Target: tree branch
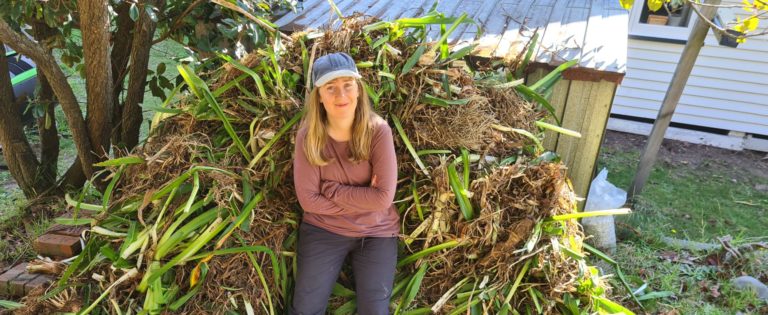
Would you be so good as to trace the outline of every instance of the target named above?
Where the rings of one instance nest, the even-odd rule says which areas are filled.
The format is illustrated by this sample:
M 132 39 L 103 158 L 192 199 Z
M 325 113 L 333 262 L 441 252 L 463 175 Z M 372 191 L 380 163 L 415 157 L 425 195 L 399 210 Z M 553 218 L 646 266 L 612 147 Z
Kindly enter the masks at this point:
M 730 34 L 724 29 L 720 27 L 715 24 L 709 19 L 707 18 L 702 14 L 697 6 L 699 4 L 691 0 L 687 0 L 694 11 L 697 14 L 698 18 L 702 20 L 709 25 L 710 28 L 714 31 L 733 38 L 736 38 L 736 36 Z
M 59 147 L 59 138 L 55 116 L 56 99 L 50 84 L 44 74 L 40 73 L 37 77 L 38 83 L 40 88 L 37 97 L 38 103 L 42 104 L 45 109 L 45 113 L 37 119 L 37 126 L 41 144 L 40 157 L 39 179 L 44 187 L 54 187 L 57 181 L 58 171 L 57 165 L 60 150 Z M 39 42 L 44 42 L 56 36 L 59 32 L 49 26 L 43 21 L 38 20 L 32 23 L 33 37 Z M 47 53 L 51 54 L 51 49 L 46 47 Z
M 763 35 L 768 34 L 768 30 L 764 31 L 760 33 L 750 34 L 744 34 L 740 36 L 735 35 L 730 33 L 724 28 L 722 28 L 713 23 L 712 20 L 705 18 L 697 6 L 708 7 L 729 8 L 729 5 L 713 5 L 709 4 L 697 3 L 693 0 L 686 0 L 689 4 L 698 17 L 707 23 L 714 32 L 720 33 L 721 36 L 726 36 L 735 39 L 742 37 L 746 38 L 750 37 L 754 37 Z M 768 11 L 755 15 L 759 18 L 763 15 L 768 14 Z M 737 8 L 742 8 L 742 6 L 734 6 Z
M 130 3 L 126 2 L 122 2 L 117 8 L 117 21 L 116 29 L 112 36 L 112 44 L 111 55 L 113 82 L 113 90 L 112 95 L 113 101 L 112 126 L 111 143 L 116 144 L 122 142 L 121 135 L 122 106 L 120 106 L 120 95 L 124 88 L 124 79 L 128 72 L 127 67 L 130 55 L 132 42 L 132 34 L 135 24 L 129 15 Z M 114 153 L 119 155 L 119 151 Z
M 32 59 L 37 64 L 37 69 L 43 73 L 49 80 L 51 87 L 59 100 L 71 131 L 77 150 L 78 159 L 82 162 L 85 175 L 90 176 L 93 172 L 93 157 L 91 153 L 92 148 L 90 139 L 88 137 L 86 124 L 76 98 L 65 76 L 52 55 L 44 51 L 40 46 L 29 39 L 13 31 L 10 27 L 4 20 L 0 19 L 0 41 L 4 42 L 16 51 Z
M 149 61 L 150 49 L 152 47 L 151 40 L 154 34 L 156 24 L 149 16 L 146 12 L 142 12 L 139 17 L 134 32 L 131 54 L 130 79 L 128 84 L 128 88 L 122 114 L 122 124 L 121 138 L 125 149 L 130 150 L 138 144 L 139 131 L 142 119 L 142 113 L 139 104 L 143 102 L 147 76 L 147 66 Z M 165 0 L 150 0 L 146 2 L 161 9 L 165 4 Z
M 281 36 L 282 39 L 288 42 L 294 41 L 288 36 L 277 30 L 272 27 L 243 9 L 231 3 L 227 2 L 223 0 L 210 0 L 212 2 L 242 14 L 249 19 L 253 21 L 266 30 L 270 31 L 274 34 Z
M 191 13 L 194 8 L 205 2 L 205 0 L 197 0 L 186 8 L 180 16 L 176 18 L 173 25 L 169 29 L 169 30 L 159 37 L 153 41 L 150 46 L 154 46 L 154 45 L 163 41 L 170 37 L 173 31 L 175 31 L 181 24 L 181 23 L 186 16 Z
M 4 44 L 0 40 L 0 101 L 0 144 L 3 148 L 3 154 L 9 170 L 26 197 L 33 197 L 43 189 L 39 184 L 35 176 L 39 167 L 39 163 L 23 131 L 23 127 L 21 124 L 19 106 L 15 101 L 9 70 Z

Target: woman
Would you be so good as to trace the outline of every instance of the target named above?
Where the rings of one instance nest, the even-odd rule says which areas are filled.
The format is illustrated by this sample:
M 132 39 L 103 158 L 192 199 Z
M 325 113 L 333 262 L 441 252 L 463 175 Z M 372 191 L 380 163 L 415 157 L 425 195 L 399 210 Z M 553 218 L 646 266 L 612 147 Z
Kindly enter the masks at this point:
M 344 53 L 334 53 L 318 58 L 313 65 L 312 80 L 314 86 L 307 102 L 303 121 L 296 137 L 294 156 L 294 180 L 297 197 L 304 212 L 299 231 L 296 284 L 290 314 L 324 314 L 334 284 L 346 257 L 350 254 L 355 282 L 358 315 L 387 314 L 393 284 L 397 254 L 397 235 L 399 231 L 399 217 L 393 204 L 397 178 L 397 165 L 391 129 L 385 121 L 373 111 L 369 100 L 364 91 L 354 59 Z

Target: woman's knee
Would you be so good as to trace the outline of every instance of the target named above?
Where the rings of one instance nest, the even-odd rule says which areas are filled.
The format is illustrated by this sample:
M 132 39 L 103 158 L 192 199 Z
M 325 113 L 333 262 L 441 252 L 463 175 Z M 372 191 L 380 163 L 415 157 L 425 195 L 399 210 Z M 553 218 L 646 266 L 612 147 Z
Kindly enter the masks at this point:
M 290 314 L 323 314 L 334 284 L 350 248 L 353 244 L 353 239 L 346 241 L 331 233 L 316 227 L 305 227 L 303 223 L 300 231 L 297 252 L 297 272 L 292 305 L 289 311 Z
M 388 311 L 388 307 L 392 292 L 397 259 L 397 238 L 367 238 L 353 254 L 353 266 L 356 285 L 358 305 L 358 312 L 361 314 L 386 314 Z

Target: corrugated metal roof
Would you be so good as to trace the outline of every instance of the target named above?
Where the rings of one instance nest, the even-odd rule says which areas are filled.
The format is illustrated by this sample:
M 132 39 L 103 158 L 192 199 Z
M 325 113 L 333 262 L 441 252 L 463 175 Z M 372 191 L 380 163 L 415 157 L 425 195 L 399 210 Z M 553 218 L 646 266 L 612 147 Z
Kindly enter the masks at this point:
M 450 43 L 462 46 L 475 42 L 479 45 L 472 54 L 484 57 L 516 58 L 536 31 L 540 35 L 534 59 L 536 63 L 558 65 L 566 61 L 579 58 L 579 67 L 601 71 L 624 74 L 626 70 L 628 23 L 628 12 L 620 7 L 619 0 L 453 0 L 438 2 L 437 10 L 449 16 L 458 16 L 465 13 L 478 24 L 462 24 L 449 37 Z M 433 0 L 338 0 L 334 2 L 344 16 L 358 12 L 391 21 L 401 17 L 417 17 L 424 14 L 434 4 Z M 308 28 L 324 28 L 338 19 L 327 0 L 306 0 L 298 12 L 290 12 L 277 19 L 276 23 L 282 30 L 291 32 Z M 436 40 L 439 36 L 439 30 L 435 27 L 429 32 L 429 39 Z

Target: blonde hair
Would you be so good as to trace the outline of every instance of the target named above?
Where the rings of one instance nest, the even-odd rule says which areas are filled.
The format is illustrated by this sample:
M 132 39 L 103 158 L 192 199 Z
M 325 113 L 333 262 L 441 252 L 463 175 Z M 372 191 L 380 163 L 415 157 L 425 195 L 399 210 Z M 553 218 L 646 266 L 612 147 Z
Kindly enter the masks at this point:
M 310 164 L 317 166 L 324 166 L 334 160 L 323 156 L 323 150 L 326 144 L 328 132 L 328 118 L 324 107 L 320 101 L 319 88 L 315 86 L 311 92 L 308 99 L 305 103 L 305 112 L 301 124 L 302 128 L 307 128 L 307 132 L 304 143 L 304 152 Z M 374 123 L 379 117 L 373 110 L 369 99 L 364 89 L 361 81 L 357 79 L 357 83 L 359 92 L 358 101 L 355 111 L 355 117 L 352 126 L 352 133 L 348 148 L 350 153 L 349 160 L 353 162 L 358 162 L 370 159 L 370 149 L 373 135 L 375 128 Z

